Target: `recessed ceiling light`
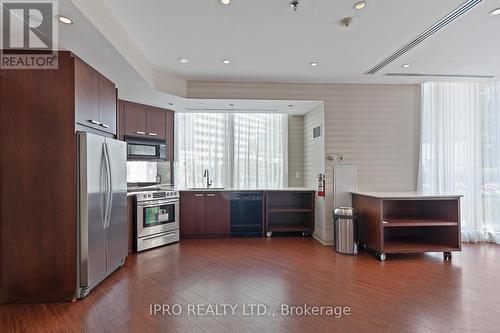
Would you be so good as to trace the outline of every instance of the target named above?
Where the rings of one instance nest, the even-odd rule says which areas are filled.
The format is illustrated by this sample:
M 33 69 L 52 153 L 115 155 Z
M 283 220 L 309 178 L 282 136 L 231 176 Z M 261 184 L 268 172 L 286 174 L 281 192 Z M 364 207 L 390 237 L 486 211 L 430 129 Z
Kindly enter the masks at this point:
M 224 5 L 229 5 L 231 2 L 231 0 L 219 0 L 220 3 Z
M 288 107 L 292 108 L 294 105 L 293 104 L 289 104 Z
M 312 67 L 316 67 L 320 64 L 317 62 L 311 62 L 309 65 Z
M 170 102 L 166 103 L 171 106 L 175 105 L 174 104 Z
M 500 15 L 500 8 L 497 8 L 493 10 L 490 12 L 490 15 L 494 16 L 499 15 Z
M 185 58 L 179 58 L 178 61 L 179 62 L 184 64 L 189 62 L 189 59 Z
M 411 67 L 411 64 L 409 63 L 405 63 L 407 64 L 404 64 L 400 67 L 404 68 L 408 68 Z
M 229 106 L 234 107 L 234 104 L 230 103 L 232 104 L 229 104 Z
M 222 63 L 226 64 L 230 64 L 231 61 L 228 59 L 224 59 L 223 58 Z
M 203 103 L 198 103 L 198 106 L 203 106 Z
M 68 25 L 73 24 L 73 20 L 67 17 L 60 15 L 58 15 L 57 18 L 61 23 L 68 24 Z
M 366 3 L 365 1 L 360 1 L 356 3 L 355 3 L 353 7 L 357 10 L 361 10 L 365 8 L 367 4 Z

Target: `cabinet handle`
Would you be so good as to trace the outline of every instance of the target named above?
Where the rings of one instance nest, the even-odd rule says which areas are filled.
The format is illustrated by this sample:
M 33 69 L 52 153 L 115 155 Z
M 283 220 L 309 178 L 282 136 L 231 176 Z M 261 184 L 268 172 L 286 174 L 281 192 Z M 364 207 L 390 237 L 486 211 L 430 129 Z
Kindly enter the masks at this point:
M 102 123 L 99 125 L 105 128 L 109 128 L 109 125 Z
M 205 195 L 203 194 L 194 194 L 195 197 L 202 197 Z
M 215 194 L 211 193 L 207 194 L 207 197 L 215 197 Z
M 96 125 L 100 125 L 100 123 L 98 121 L 94 120 L 90 119 L 92 120 L 88 120 L 88 122 L 89 122 Z
M 151 136 L 157 136 L 157 133 L 151 132 L 149 132 L 148 135 Z
M 144 135 L 147 134 L 143 131 L 136 131 L 136 134 Z

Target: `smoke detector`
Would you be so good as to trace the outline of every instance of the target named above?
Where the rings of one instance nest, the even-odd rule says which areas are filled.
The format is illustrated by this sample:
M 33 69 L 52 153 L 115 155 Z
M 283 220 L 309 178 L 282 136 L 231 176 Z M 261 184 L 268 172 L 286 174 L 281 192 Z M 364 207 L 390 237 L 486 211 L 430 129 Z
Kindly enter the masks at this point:
M 341 25 L 346 28 L 347 28 L 351 27 L 354 22 L 354 18 L 352 17 L 347 17 L 341 20 Z
M 300 3 L 299 0 L 293 0 L 290 4 L 290 6 L 294 9 L 292 10 L 297 11 L 297 9 Z

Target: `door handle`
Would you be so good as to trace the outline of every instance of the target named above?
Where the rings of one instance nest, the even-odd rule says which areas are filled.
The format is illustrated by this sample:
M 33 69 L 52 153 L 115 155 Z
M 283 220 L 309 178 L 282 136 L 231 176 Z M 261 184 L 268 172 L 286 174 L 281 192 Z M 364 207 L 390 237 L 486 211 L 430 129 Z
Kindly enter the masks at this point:
M 108 144 L 104 142 L 104 148 L 106 165 L 107 177 L 107 194 L 106 213 L 105 218 L 106 216 L 105 228 L 109 228 L 110 224 L 111 215 L 112 201 L 112 181 L 111 164 L 109 156 Z
M 106 124 L 102 123 L 99 125 L 105 128 L 109 128 L 110 126 Z
M 175 236 L 175 232 L 173 232 L 168 234 L 162 235 L 156 235 L 147 237 L 143 237 L 142 240 L 146 240 L 158 238 L 170 237 Z
M 89 122 L 96 125 L 100 125 L 100 123 L 98 121 L 90 119 L 90 120 L 87 121 Z
M 203 194 L 194 194 L 195 197 L 202 197 L 205 195 Z
M 211 193 L 207 194 L 207 197 L 215 197 L 215 194 Z
M 149 132 L 148 135 L 151 136 L 157 136 L 157 133 L 151 132 Z
M 144 135 L 147 134 L 143 131 L 136 131 L 136 134 Z

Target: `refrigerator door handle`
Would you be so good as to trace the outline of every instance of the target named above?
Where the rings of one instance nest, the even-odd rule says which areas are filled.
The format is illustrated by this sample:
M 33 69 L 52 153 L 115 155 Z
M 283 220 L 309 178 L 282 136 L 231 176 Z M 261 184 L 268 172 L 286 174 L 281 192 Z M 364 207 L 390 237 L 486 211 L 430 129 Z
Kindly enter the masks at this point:
M 102 226 L 104 230 L 106 228 L 107 216 L 107 199 L 108 187 L 107 164 L 106 155 L 105 144 L 103 141 L 102 146 L 101 165 L 101 169 L 100 174 L 101 172 L 101 184 L 103 193 L 101 209 L 102 213 Z
M 109 228 L 110 226 L 112 202 L 113 198 L 113 187 L 112 180 L 111 163 L 109 155 L 109 150 L 108 145 L 109 144 L 105 143 L 105 152 L 107 165 L 106 167 L 107 171 L 108 193 L 106 209 L 107 210 L 106 219 L 106 228 Z

